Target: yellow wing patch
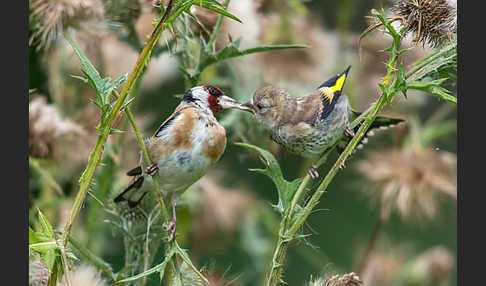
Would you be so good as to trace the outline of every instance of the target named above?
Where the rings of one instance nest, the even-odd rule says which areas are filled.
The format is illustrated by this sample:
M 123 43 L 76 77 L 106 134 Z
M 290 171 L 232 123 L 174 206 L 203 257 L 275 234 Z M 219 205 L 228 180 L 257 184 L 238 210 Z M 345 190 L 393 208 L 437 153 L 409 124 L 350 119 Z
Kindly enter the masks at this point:
M 331 103 L 333 99 L 334 95 L 334 91 L 332 87 L 321 87 L 323 88 L 319 88 L 318 90 L 322 96 L 326 97 L 329 101 L 329 103 Z M 341 85 L 342 87 L 342 84 Z
M 335 85 L 331 86 L 332 91 L 334 92 L 342 90 L 346 77 L 346 73 L 343 73 L 343 75 L 339 77 L 336 81 Z

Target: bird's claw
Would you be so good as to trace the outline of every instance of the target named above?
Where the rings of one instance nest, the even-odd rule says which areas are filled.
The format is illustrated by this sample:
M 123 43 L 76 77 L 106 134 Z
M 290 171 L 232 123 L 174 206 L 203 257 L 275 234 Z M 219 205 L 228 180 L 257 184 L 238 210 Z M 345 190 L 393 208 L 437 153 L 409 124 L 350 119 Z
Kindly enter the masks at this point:
M 317 169 L 317 166 L 314 164 L 312 164 L 308 169 L 308 173 L 312 179 L 315 179 L 320 176 L 319 175 L 316 169 Z
M 354 137 L 355 135 L 354 131 L 348 126 L 347 126 L 345 130 L 345 134 L 351 137 Z
M 157 164 L 153 164 L 151 165 L 146 168 L 145 173 L 151 176 L 153 176 L 158 172 L 159 168 Z
M 169 234 L 168 242 L 171 242 L 175 239 L 176 235 L 176 231 L 177 225 L 176 220 L 174 217 L 169 223 L 169 225 L 167 226 L 163 226 L 164 231 L 168 232 Z

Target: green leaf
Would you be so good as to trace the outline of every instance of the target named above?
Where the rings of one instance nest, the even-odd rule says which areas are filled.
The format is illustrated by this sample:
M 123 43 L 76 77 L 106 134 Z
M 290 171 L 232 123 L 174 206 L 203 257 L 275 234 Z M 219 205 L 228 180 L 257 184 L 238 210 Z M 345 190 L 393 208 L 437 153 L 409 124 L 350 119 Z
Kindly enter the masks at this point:
M 157 265 L 152 268 L 145 271 L 139 274 L 123 279 L 114 282 L 117 283 L 123 283 L 136 280 L 152 274 L 158 272 L 159 272 L 161 276 L 160 279 L 162 280 L 164 275 L 167 264 L 175 253 L 173 249 L 171 249 L 168 254 L 165 258 L 163 262 Z
M 202 279 L 208 284 L 209 284 L 209 282 L 205 276 L 195 267 L 191 261 L 189 256 L 186 251 L 187 250 L 182 249 L 175 241 L 175 250 L 174 250 L 181 258 L 184 262 L 188 266 Z
M 110 100 L 109 96 L 114 89 L 124 82 L 127 78 L 127 74 L 123 75 L 118 78 L 113 82 L 110 77 L 102 78 L 99 73 L 94 66 L 83 52 L 71 38 L 67 37 L 68 42 L 70 43 L 76 54 L 80 60 L 82 65 L 82 72 L 86 75 L 87 79 L 79 76 L 73 76 L 83 81 L 88 83 L 95 88 L 96 94 L 95 105 L 101 109 L 103 114 L 109 111 L 110 107 Z
M 54 272 L 53 270 L 56 259 L 57 254 L 55 249 L 50 249 L 40 254 L 42 259 L 45 263 L 47 268 L 52 272 Z
M 86 83 L 90 83 L 89 82 L 88 78 L 82 77 L 83 76 L 69 75 L 72 77 L 80 80 Z
M 39 208 L 38 210 L 38 214 L 40 225 L 41 223 L 42 233 L 44 234 L 52 240 L 55 240 L 55 234 L 53 229 L 51 225 L 47 219 L 42 213 Z
M 83 68 L 83 70 L 88 77 L 88 79 L 91 79 L 96 86 L 101 79 L 101 78 L 99 73 L 86 56 L 76 43 L 70 38 L 66 37 L 67 40 L 73 48 L 76 54 L 80 60 Z
M 260 158 L 262 162 L 266 167 L 265 169 L 250 169 L 250 171 L 258 172 L 264 174 L 272 179 L 277 188 L 278 195 L 279 199 L 278 203 L 275 207 L 283 214 L 290 205 L 292 199 L 299 186 L 303 179 L 304 178 L 299 178 L 289 182 L 284 178 L 280 167 L 277 161 L 273 155 L 269 152 L 263 149 L 256 146 L 250 144 L 240 143 L 235 143 L 235 145 L 243 147 L 257 152 L 261 156 Z
M 192 2 L 194 3 L 193 4 L 204 7 L 205 8 L 213 11 L 217 13 L 221 14 L 238 22 L 242 23 L 242 21 L 237 17 L 223 9 L 218 7 L 212 3 L 218 3 L 218 6 L 222 6 L 216 1 L 207 1 L 209 0 L 202 1 L 196 0 Z
M 128 74 L 125 74 L 121 76 L 116 79 L 113 83 L 113 88 L 117 88 L 119 86 L 124 82 L 127 80 L 128 76 Z
M 450 95 L 450 92 L 446 89 L 440 86 L 440 84 L 444 82 L 448 78 L 441 78 L 443 79 L 434 80 L 429 82 L 419 81 L 412 81 L 407 83 L 407 89 L 411 89 L 420 90 L 431 94 L 448 101 L 452 103 L 457 104 L 457 100 L 454 96 Z
M 231 42 L 221 50 L 214 54 L 208 54 L 203 47 L 201 50 L 200 60 L 197 67 L 191 75 L 191 77 L 197 77 L 204 69 L 213 64 L 230 58 L 242 56 L 255 53 L 277 50 L 289 49 L 293 49 L 308 48 L 308 46 L 295 44 L 291 45 L 268 45 L 260 46 L 243 50 L 239 50 L 239 46 L 242 38 L 241 37 Z
M 124 130 L 114 129 L 116 128 L 111 128 L 110 130 L 110 134 L 120 134 L 125 132 Z
M 128 105 L 136 98 L 134 97 L 131 98 L 125 102 L 122 106 L 120 110 L 123 111 L 124 111 L 127 106 L 128 108 Z

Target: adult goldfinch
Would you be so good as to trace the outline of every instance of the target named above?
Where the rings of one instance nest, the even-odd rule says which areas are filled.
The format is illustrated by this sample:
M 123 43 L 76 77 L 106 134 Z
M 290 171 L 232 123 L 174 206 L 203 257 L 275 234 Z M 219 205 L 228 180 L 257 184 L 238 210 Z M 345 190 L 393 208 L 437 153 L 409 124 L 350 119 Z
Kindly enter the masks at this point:
M 161 191 L 172 204 L 173 214 L 172 220 L 166 230 L 170 232 L 169 241 L 174 240 L 176 233 L 176 219 L 175 206 L 176 198 L 206 173 L 218 160 L 225 150 L 226 142 L 226 133 L 224 127 L 220 125 L 215 117 L 216 113 L 225 108 L 249 109 L 239 105 L 236 100 L 224 95 L 220 88 L 210 85 L 195 86 L 187 91 L 173 113 L 160 126 L 153 135 L 145 141 L 148 154 L 153 164 L 149 167 L 141 155 L 141 165 L 129 171 L 127 175 L 135 177 L 133 182 L 113 200 L 117 202 L 127 201 L 129 206 L 134 207 L 140 202 L 149 189 L 141 188 L 144 181 L 152 181 L 151 177 L 146 175 L 155 175 L 160 185 Z M 133 189 L 138 189 L 138 199 L 134 200 L 126 193 Z

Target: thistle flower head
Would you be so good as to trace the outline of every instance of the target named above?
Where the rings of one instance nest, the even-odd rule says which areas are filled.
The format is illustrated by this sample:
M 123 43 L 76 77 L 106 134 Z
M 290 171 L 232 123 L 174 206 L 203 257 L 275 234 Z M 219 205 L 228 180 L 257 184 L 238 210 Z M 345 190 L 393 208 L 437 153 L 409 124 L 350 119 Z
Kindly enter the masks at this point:
M 359 162 L 358 169 L 374 183 L 373 194 L 382 202 L 382 215 L 387 216 L 392 208 L 396 208 L 403 217 L 407 219 L 423 216 L 431 218 L 436 214 L 437 196 L 441 192 L 455 198 L 457 185 L 456 174 L 456 155 L 447 152 L 428 149 L 413 144 L 411 148 L 395 149 L 386 152 L 374 153 L 369 156 L 368 160 Z
M 404 18 L 408 27 L 409 31 L 413 31 L 416 35 L 415 42 L 420 42 L 424 45 L 429 45 L 432 47 L 438 47 L 443 45 L 452 35 L 457 33 L 457 6 L 455 1 L 441 0 L 398 0 L 392 8 L 392 10 L 396 15 Z
M 45 97 L 38 97 L 29 103 L 29 155 L 33 157 L 44 158 L 50 158 L 54 156 L 57 146 L 63 141 L 71 136 L 79 137 L 85 134 L 85 130 L 75 123 L 68 119 L 63 119 L 57 108 L 53 105 L 46 103 Z
M 356 273 L 352 272 L 351 273 L 345 274 L 341 276 L 339 275 L 335 275 L 326 280 L 325 284 L 322 285 L 326 286 L 359 286 L 363 284 L 363 280 L 362 282 L 359 277 Z
M 36 49 L 45 48 L 49 48 L 52 42 L 69 27 L 78 28 L 85 26 L 92 20 L 99 20 L 103 18 L 104 12 L 103 3 L 99 0 L 29 0 L 29 20 L 33 25 L 33 31 L 29 40 L 29 46 L 36 42 L 40 43 Z

